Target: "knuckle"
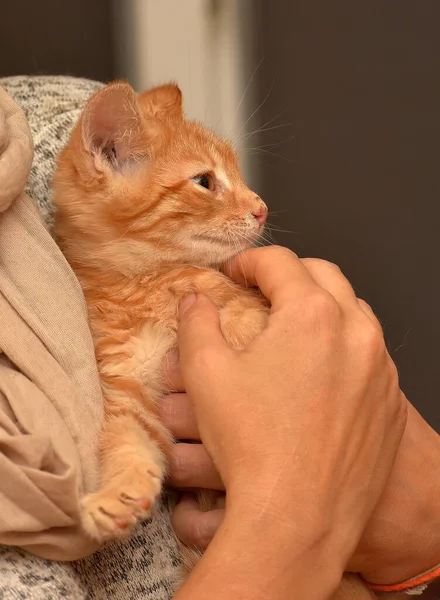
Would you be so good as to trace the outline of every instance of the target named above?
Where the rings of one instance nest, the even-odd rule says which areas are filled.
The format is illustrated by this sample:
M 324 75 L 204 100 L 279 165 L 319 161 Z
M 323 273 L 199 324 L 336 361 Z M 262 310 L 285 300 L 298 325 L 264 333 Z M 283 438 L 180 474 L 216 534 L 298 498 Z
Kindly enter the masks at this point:
M 315 270 L 319 270 L 323 271 L 325 270 L 334 273 L 340 274 L 341 270 L 338 265 L 324 259 L 312 258 L 301 259 L 304 265 L 308 268 Z
M 270 246 L 266 246 L 260 249 L 260 253 L 262 257 L 266 258 L 270 257 L 271 260 L 277 257 L 287 257 L 295 259 L 298 259 L 298 256 L 294 252 L 287 248 L 282 246 L 276 245 L 272 245 Z
M 399 401 L 397 404 L 397 411 L 396 420 L 400 424 L 401 434 L 403 435 L 406 425 L 408 417 L 408 403 L 404 395 L 400 392 L 399 388 Z
M 339 321 L 341 313 L 340 307 L 332 295 L 324 290 L 320 290 L 320 289 L 310 294 L 305 305 L 306 319 L 310 322 L 319 324 L 322 327 L 331 327 Z
M 389 369 L 390 373 L 389 375 L 390 381 L 390 386 L 396 390 L 398 390 L 400 395 L 400 384 L 398 371 L 396 366 L 394 362 L 388 354 Z
M 361 356 L 365 365 L 375 366 L 383 361 L 387 358 L 387 353 L 384 338 L 382 332 L 371 320 L 366 317 L 363 321 L 361 326 L 359 326 L 352 331 L 352 349 Z
M 342 272 L 339 266 L 329 261 L 324 260 L 320 260 L 320 268 L 325 269 L 329 272 L 333 273 L 334 274 L 341 274 Z
M 389 364 L 388 385 L 387 393 L 385 399 L 387 403 L 388 407 L 389 420 L 393 427 L 397 435 L 403 435 L 407 420 L 408 414 L 408 403 L 405 396 L 400 388 L 399 379 L 397 369 L 391 359 L 389 359 L 390 365 Z
M 404 428 L 407 420 L 408 414 L 408 406 L 406 400 L 401 393 L 399 395 L 395 395 L 394 408 L 393 413 L 392 420 L 396 425 Z
M 358 298 L 358 302 L 362 309 L 373 312 L 371 307 L 366 301 L 361 298 Z
M 362 338 L 363 344 L 367 351 L 374 356 L 379 355 L 383 355 L 386 349 L 384 340 L 382 332 L 368 319 L 363 327 Z
M 399 375 L 395 364 L 389 356 L 389 385 L 391 393 L 395 399 L 396 404 L 399 412 L 403 409 L 403 412 L 406 416 L 407 403 L 406 398 L 402 392 L 400 388 L 400 384 Z
M 372 319 L 375 326 L 382 330 L 382 326 L 378 318 L 369 304 L 364 300 L 360 298 L 357 299 L 359 305 L 364 312 Z
M 300 259 L 303 265 L 308 269 L 313 269 L 319 266 L 321 262 L 321 259 L 313 258 L 303 258 L 301 259 Z

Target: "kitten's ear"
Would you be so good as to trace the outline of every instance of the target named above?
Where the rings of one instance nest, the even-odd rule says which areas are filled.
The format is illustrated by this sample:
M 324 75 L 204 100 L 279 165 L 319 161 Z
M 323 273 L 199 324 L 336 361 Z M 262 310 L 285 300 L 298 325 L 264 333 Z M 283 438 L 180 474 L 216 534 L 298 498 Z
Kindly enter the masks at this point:
M 121 172 L 128 164 L 138 160 L 141 156 L 146 154 L 144 133 L 145 129 L 144 121 L 139 106 L 136 94 L 129 84 L 121 82 L 116 82 L 108 85 L 92 97 L 87 104 L 82 117 L 82 142 L 85 148 L 92 156 L 95 169 L 102 172 L 110 168 Z
M 176 118 L 183 119 L 182 96 L 181 89 L 175 84 L 172 83 L 156 87 L 139 95 L 139 104 L 146 117 L 163 118 Z

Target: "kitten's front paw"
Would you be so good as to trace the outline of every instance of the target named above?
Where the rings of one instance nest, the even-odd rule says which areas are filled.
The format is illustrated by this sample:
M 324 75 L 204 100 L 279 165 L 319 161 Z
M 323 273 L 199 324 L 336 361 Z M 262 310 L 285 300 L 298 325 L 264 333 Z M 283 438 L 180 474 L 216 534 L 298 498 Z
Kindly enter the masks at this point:
M 149 516 L 152 507 L 161 490 L 163 475 L 159 469 L 150 469 L 142 474 L 131 471 L 119 477 L 119 481 L 113 481 L 111 487 L 107 487 L 86 496 L 82 501 L 81 519 L 83 527 L 87 534 L 101 543 L 111 539 L 119 539 L 126 538 L 132 531 L 137 522 L 143 520 Z

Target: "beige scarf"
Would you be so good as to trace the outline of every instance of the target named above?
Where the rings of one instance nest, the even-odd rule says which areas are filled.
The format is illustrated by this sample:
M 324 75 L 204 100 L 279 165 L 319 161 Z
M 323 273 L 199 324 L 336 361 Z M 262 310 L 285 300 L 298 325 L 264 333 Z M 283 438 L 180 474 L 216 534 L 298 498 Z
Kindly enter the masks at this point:
M 82 291 L 73 273 L 46 228 L 31 200 L 23 191 L 33 159 L 33 144 L 27 120 L 18 105 L 0 88 L 0 544 L 17 545 L 42 557 L 60 560 L 73 560 L 93 552 L 96 547 L 82 532 L 78 524 L 79 500 L 82 494 L 96 489 L 98 472 L 97 442 L 103 411 L 98 376 Z

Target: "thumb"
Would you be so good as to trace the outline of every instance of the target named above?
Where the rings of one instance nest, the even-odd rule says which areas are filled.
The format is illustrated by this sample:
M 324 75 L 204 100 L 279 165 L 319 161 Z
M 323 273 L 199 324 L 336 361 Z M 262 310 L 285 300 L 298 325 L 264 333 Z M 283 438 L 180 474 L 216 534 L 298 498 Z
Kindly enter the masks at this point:
M 180 353 L 180 363 L 184 376 L 187 369 L 193 369 L 199 371 L 203 362 L 203 367 L 216 362 L 213 353 L 218 357 L 219 353 L 230 352 L 230 348 L 222 334 L 219 313 L 214 304 L 205 296 L 192 294 L 183 300 L 180 306 L 180 319 L 178 327 L 178 341 Z

